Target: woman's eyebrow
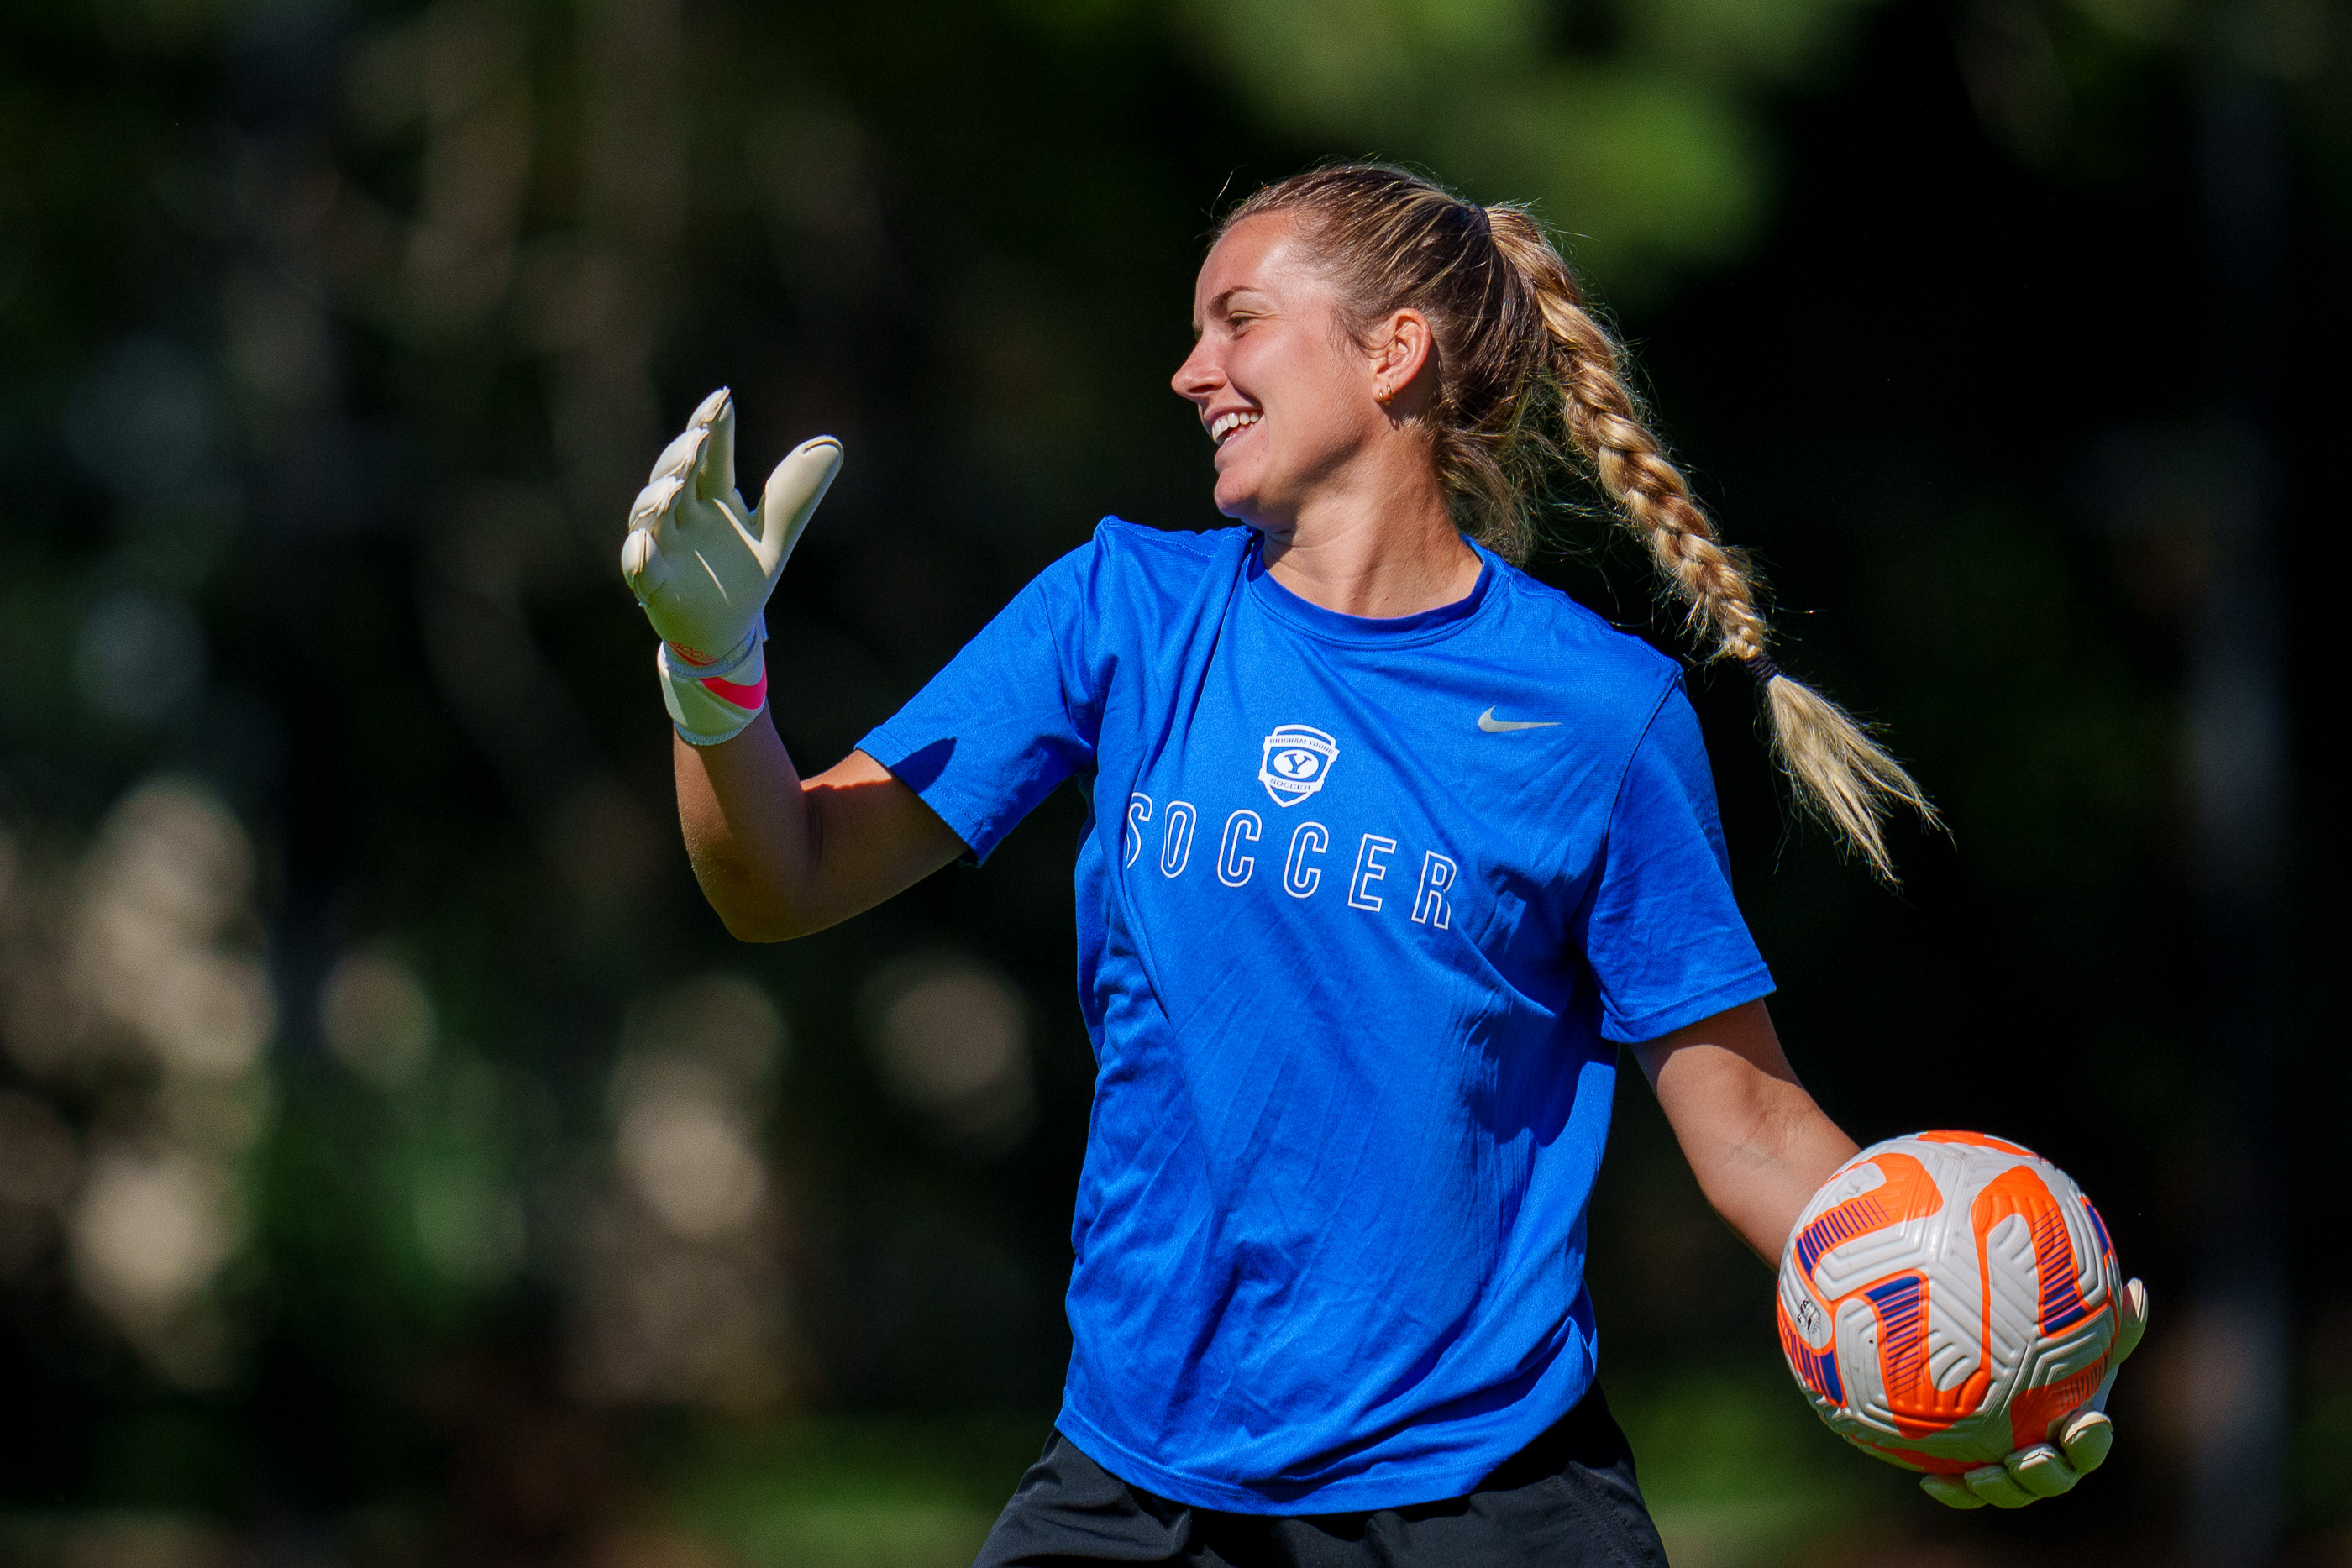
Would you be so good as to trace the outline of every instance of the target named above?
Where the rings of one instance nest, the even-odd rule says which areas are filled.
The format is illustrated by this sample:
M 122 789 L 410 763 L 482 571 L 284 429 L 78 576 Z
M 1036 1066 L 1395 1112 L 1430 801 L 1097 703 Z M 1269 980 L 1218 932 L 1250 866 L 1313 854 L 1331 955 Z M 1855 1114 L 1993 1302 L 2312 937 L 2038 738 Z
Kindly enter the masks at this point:
M 1208 308 L 1211 315 L 1222 314 L 1234 297 L 1239 294 L 1262 292 L 1256 286 L 1245 283 L 1234 286 L 1221 292 L 1211 300 Z M 1198 337 L 1203 329 L 1201 319 L 1197 316 L 1192 322 L 1193 334 Z

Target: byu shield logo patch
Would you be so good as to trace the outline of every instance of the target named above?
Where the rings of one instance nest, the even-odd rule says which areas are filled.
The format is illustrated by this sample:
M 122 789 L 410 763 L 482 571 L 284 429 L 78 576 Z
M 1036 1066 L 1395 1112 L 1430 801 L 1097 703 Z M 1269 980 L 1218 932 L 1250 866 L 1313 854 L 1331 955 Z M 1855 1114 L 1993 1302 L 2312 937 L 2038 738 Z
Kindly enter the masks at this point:
M 1289 809 L 1321 789 L 1338 754 L 1337 743 L 1329 735 L 1304 725 L 1283 725 L 1265 737 L 1258 777 L 1277 806 Z

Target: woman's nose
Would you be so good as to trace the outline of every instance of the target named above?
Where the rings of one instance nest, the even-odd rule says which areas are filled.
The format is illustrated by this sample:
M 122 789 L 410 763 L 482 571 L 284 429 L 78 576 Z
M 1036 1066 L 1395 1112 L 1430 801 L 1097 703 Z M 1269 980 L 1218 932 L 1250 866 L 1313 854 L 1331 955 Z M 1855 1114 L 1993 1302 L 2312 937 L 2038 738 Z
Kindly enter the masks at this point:
M 1171 378 L 1171 386 L 1178 395 L 1196 400 L 1214 391 L 1220 380 L 1207 350 L 1207 344 L 1203 343 L 1196 346 L 1178 368 Z

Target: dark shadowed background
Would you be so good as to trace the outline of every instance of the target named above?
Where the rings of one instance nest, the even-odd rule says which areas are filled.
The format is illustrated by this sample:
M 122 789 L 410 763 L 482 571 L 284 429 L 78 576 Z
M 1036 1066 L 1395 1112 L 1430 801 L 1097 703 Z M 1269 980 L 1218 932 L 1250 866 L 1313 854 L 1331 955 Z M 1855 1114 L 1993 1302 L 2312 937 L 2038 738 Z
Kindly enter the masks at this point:
M 1792 667 L 1879 721 L 1948 815 L 1949 841 L 1903 832 L 1890 893 L 1786 814 L 1738 676 L 1695 671 L 1745 906 L 1782 984 L 1775 1016 L 1817 1097 L 1864 1142 L 1934 1124 L 1981 1127 L 2040 1148 L 2085 1184 L 2155 1298 L 2154 1328 L 2116 1396 L 2116 1458 L 2076 1495 L 2017 1516 L 1949 1515 L 1819 1427 L 1778 1360 L 1767 1273 L 1708 1215 L 1633 1072 L 1592 1221 L 1604 1372 L 1679 1563 L 2352 1563 L 2352 1277 L 2340 1245 L 2345 823 L 2326 739 L 2343 721 L 2340 544 L 2352 244 L 2352 13 L 2334 0 L 1001 0 L 824 7 L 698 0 L 439 0 L 436 5 L 19 0 L 0 13 L 0 1562 L 50 1565 L 927 1565 L 964 1562 L 1050 1421 L 1067 1343 L 1058 1305 L 1092 1068 L 1074 1001 L 1069 868 L 1083 802 L 1058 793 L 992 859 L 791 947 L 738 946 L 700 904 L 679 848 L 649 632 L 616 576 L 625 509 L 656 452 L 711 386 L 738 390 L 748 479 L 807 434 L 837 433 L 848 460 L 771 612 L 776 718 L 803 767 L 828 765 L 1105 511 L 1170 528 L 1210 527 L 1208 444 L 1164 380 L 1187 348 L 1190 278 L 1221 203 L 1331 154 L 1412 159 L 1480 199 L 1533 199 L 1634 344 L 1661 422 L 1732 536 L 1764 558 Z M 1568 511 L 1538 569 L 1614 620 L 1677 648 L 1638 550 Z

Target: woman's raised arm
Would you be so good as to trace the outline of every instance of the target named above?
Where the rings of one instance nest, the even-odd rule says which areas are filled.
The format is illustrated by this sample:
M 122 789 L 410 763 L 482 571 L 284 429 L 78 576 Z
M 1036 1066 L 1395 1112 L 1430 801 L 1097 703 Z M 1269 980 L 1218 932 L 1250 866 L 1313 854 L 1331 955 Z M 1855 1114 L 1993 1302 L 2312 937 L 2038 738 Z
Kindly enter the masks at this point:
M 746 506 L 735 485 L 735 409 L 724 388 L 709 396 L 656 464 L 634 506 L 621 555 L 623 574 L 663 643 L 657 662 L 666 706 L 676 727 L 675 771 L 687 849 L 706 895 L 733 934 L 745 940 L 778 941 L 816 931 L 880 902 L 950 861 L 964 848 L 955 833 L 905 785 L 861 751 L 812 780 L 803 781 L 767 715 L 764 609 L 793 548 L 840 466 L 841 444 L 826 435 L 803 443 L 772 471 L 756 510 Z
M 781 941 L 815 932 L 873 906 L 954 860 L 966 846 L 912 789 L 863 751 L 853 750 L 844 760 L 812 779 L 802 779 L 765 713 L 732 739 L 707 747 L 675 740 L 675 769 L 681 823 L 690 861 L 706 896 L 732 935 L 744 941 Z

